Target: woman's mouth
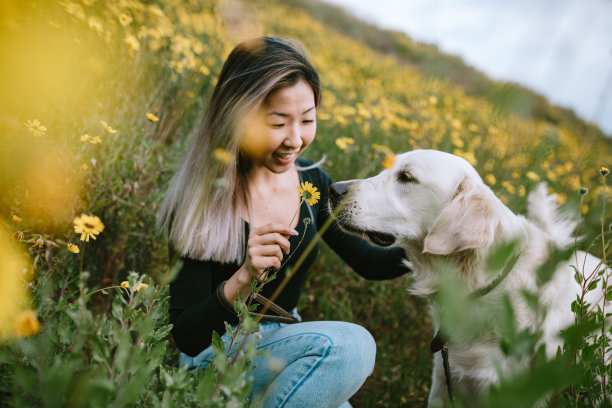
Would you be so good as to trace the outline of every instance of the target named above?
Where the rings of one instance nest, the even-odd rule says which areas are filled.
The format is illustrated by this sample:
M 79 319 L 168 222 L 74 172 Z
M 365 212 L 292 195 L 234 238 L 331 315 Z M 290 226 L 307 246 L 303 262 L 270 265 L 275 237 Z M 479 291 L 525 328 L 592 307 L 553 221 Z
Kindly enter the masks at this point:
M 290 162 L 294 157 L 295 157 L 296 153 L 274 153 L 275 158 L 280 161 L 284 163 Z

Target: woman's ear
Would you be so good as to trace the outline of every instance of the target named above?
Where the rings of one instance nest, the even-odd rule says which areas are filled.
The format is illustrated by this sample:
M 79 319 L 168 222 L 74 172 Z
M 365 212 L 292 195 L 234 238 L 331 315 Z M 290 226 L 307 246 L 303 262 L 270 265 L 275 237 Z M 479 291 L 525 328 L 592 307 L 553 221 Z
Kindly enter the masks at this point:
M 446 255 L 474 248 L 483 248 L 491 244 L 494 238 L 495 224 L 494 211 L 492 207 L 491 192 L 483 186 L 477 184 L 466 176 L 459 185 L 453 198 L 444 206 L 425 239 L 423 252 L 440 255 Z

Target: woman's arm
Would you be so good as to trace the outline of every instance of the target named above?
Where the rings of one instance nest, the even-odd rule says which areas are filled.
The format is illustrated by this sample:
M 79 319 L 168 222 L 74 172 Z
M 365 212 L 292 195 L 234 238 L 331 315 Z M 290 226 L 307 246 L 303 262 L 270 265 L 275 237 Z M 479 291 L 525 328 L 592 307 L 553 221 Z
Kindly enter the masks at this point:
M 238 322 L 235 314 L 223 307 L 216 294 L 216 288 L 221 277 L 225 275 L 222 270 L 221 264 L 213 261 L 198 261 L 190 258 L 182 257 L 183 264 L 175 280 L 170 283 L 170 322 L 173 326 L 171 331 L 174 341 L 180 350 L 190 356 L 195 356 L 211 344 L 213 330 L 222 335 L 225 331 L 224 321 L 234 324 Z

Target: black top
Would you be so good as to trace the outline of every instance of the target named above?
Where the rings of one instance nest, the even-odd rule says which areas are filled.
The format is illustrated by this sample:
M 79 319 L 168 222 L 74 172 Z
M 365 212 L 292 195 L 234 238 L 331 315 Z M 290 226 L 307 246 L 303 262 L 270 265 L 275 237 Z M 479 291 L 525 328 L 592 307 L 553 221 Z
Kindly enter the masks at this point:
M 230 278 L 244 263 L 224 263 L 208 260 L 197 260 L 185 256 L 181 258 L 183 264 L 176 278 L 170 285 L 170 322 L 173 326 L 172 331 L 173 339 L 181 351 L 194 357 L 211 344 L 213 330 L 221 334 L 225 332 L 224 322 L 237 324 L 237 317 L 222 306 L 214 292 L 221 282 Z M 381 280 L 397 277 L 409 271 L 403 264 L 404 252 L 401 248 L 386 249 L 373 246 L 363 239 L 347 234 L 339 229 L 334 221 L 322 236 L 323 240 L 351 267 L 364 278 L 372 280 Z M 292 267 L 301 256 L 317 232 L 330 216 L 328 201 L 328 188 L 332 183 L 330 178 L 321 168 L 314 168 L 309 170 L 299 171 L 300 182 L 309 181 L 321 192 L 321 199 L 309 211 L 307 202 L 303 202 L 300 210 L 299 221 L 295 229 L 300 233 L 289 238 L 291 259 L 277 274 L 277 278 L 265 285 L 260 294 L 269 298 L 284 278 L 287 267 Z M 292 270 L 293 276 L 274 302 L 289 312 L 297 306 L 302 287 L 307 277 L 307 271 L 314 262 L 318 253 L 318 243 L 308 255 L 298 270 Z M 308 159 L 298 158 L 297 165 L 304 167 L 313 163 Z M 249 236 L 249 224 L 244 221 L 245 236 Z M 306 218 L 311 218 L 311 223 L 306 227 L 302 221 Z M 304 233 L 306 235 L 300 246 L 296 248 Z M 290 255 L 284 254 L 284 260 Z

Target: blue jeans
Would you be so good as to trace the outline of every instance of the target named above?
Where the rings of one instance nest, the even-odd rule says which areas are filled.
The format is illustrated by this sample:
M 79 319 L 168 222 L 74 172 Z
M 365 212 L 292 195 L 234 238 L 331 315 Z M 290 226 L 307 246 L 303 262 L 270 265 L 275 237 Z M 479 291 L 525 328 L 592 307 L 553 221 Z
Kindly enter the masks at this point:
M 288 324 L 261 322 L 258 333 L 262 336 L 257 341 L 257 348 L 267 351 L 265 355 L 255 358 L 253 362 L 256 368 L 247 375 L 253 380 L 250 399 L 255 405 L 267 408 L 312 407 L 346 408 L 351 407 L 347 400 L 357 392 L 374 368 L 376 349 L 375 341 L 367 330 L 360 326 L 352 323 L 335 321 L 319 321 Z M 184 354 L 180 354 L 179 365 L 187 365 L 189 369 L 194 369 L 199 365 L 205 367 L 214 355 L 211 346 L 192 358 Z M 227 333 L 221 337 L 228 347 L 230 339 Z

